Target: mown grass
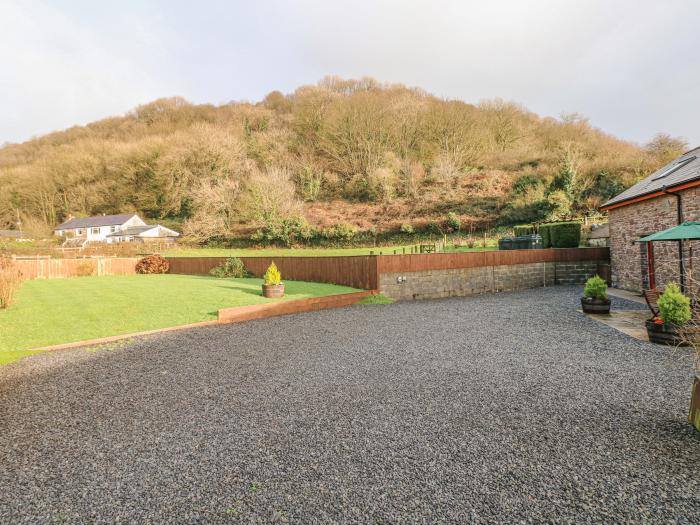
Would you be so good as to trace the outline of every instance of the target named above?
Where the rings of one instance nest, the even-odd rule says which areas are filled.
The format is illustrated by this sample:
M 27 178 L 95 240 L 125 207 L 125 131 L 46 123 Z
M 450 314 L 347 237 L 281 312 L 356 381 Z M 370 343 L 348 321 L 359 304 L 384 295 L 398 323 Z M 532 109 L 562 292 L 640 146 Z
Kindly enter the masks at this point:
M 18 291 L 14 304 L 6 310 L 0 310 L 0 365 L 30 354 L 28 350 L 46 346 L 168 327 L 215 319 L 220 308 L 354 292 L 353 288 L 328 284 L 293 281 L 286 281 L 286 296 L 281 299 L 265 299 L 260 294 L 262 280 L 256 278 L 234 279 L 220 279 L 204 276 L 172 275 L 167 274 L 93 277 L 25 281 Z

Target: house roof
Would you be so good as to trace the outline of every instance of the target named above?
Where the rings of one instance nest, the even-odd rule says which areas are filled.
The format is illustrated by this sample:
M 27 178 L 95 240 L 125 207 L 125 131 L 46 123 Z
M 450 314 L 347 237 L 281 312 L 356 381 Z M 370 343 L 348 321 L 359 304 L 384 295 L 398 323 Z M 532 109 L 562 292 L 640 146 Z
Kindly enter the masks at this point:
M 108 237 L 130 236 L 134 235 L 138 235 L 144 232 L 152 229 L 157 227 L 157 225 L 147 225 L 143 226 L 136 226 L 123 229 L 109 234 Z
M 54 229 L 58 230 L 97 227 L 105 226 L 120 225 L 124 223 L 137 214 L 133 213 L 130 213 L 128 214 L 105 215 L 83 218 L 76 218 L 66 221 Z
M 149 230 L 159 227 L 173 234 L 167 236 L 179 236 L 179 233 L 164 227 L 160 225 L 156 224 L 157 225 L 150 225 L 130 227 L 113 233 L 109 233 L 108 237 L 135 236 L 137 236 Z
M 626 203 L 646 196 L 650 198 L 665 190 L 673 190 L 674 188 L 693 181 L 700 181 L 700 147 L 689 151 L 663 167 L 602 205 L 601 209 L 605 210 L 611 207 L 618 207 Z
M 23 232 L 19 230 L 0 230 L 0 237 L 7 238 L 26 238 L 29 236 Z

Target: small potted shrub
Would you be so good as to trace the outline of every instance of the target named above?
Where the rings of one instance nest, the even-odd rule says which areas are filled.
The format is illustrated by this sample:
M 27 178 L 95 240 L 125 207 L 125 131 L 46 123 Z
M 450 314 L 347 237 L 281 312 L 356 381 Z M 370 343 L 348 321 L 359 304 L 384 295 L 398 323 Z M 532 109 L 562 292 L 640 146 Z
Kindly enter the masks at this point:
M 660 315 L 646 321 L 646 327 L 650 342 L 654 343 L 679 346 L 687 343 L 682 332 L 684 325 L 691 319 L 692 315 L 690 304 L 690 299 L 683 294 L 676 283 L 669 283 L 666 287 L 664 292 L 659 298 L 657 302 Z
M 269 298 L 284 297 L 284 283 L 281 282 L 281 274 L 273 261 L 267 269 L 264 275 L 264 282 L 262 286 L 262 292 L 264 297 Z
M 581 300 L 582 309 L 584 313 L 597 314 L 609 314 L 611 301 L 607 298 L 607 283 L 600 276 L 596 275 L 587 280 Z

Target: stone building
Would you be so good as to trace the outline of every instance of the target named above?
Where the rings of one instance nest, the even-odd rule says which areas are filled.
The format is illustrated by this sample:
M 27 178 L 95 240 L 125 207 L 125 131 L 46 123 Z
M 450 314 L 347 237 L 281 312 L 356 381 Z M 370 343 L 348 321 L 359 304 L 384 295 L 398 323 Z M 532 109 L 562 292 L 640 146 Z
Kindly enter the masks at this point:
M 655 287 L 662 288 L 669 280 L 678 281 L 680 276 L 680 263 L 679 242 L 640 243 L 639 239 L 645 236 L 679 224 L 685 221 L 700 221 L 700 147 L 689 151 L 607 202 L 600 208 L 609 214 L 612 284 L 617 287 L 635 291 Z M 687 242 L 681 248 L 686 271 L 692 272 L 694 266 L 700 271 L 700 259 L 695 252 L 700 252 L 700 245 L 691 248 Z

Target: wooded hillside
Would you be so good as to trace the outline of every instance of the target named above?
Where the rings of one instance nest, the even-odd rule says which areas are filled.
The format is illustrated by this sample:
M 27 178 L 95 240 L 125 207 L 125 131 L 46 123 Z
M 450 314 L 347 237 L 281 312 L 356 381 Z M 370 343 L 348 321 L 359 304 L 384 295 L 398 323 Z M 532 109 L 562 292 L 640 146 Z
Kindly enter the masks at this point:
M 130 113 L 0 148 L 0 229 L 14 226 L 18 212 L 24 229 L 45 232 L 71 214 L 75 216 L 136 211 L 148 219 L 175 227 L 195 241 L 253 235 L 261 242 L 299 242 L 317 235 L 341 238 L 357 230 L 419 229 L 431 223 L 439 224 L 451 211 L 465 229 L 569 216 L 594 211 L 599 204 L 680 153 L 685 144 L 662 135 L 643 148 L 596 130 L 580 115 L 566 115 L 558 120 L 540 117 L 515 104 L 496 100 L 472 105 L 460 101 L 439 99 L 418 89 L 381 84 L 371 79 L 353 80 L 326 78 L 314 86 L 305 86 L 288 95 L 274 91 L 258 104 L 193 105 L 180 98 L 162 99 L 137 108 Z

